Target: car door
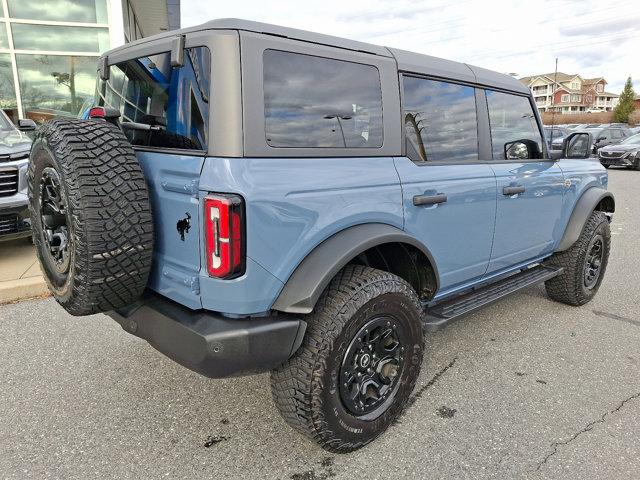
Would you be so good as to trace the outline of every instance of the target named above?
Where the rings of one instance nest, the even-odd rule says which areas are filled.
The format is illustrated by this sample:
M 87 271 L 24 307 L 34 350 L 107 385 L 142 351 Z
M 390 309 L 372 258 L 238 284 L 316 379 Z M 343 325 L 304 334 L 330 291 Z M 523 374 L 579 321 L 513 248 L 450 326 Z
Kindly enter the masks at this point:
M 490 127 L 493 158 L 491 165 L 496 177 L 496 222 L 491 259 L 487 274 L 505 271 L 544 256 L 552 251 L 558 233 L 564 186 L 564 179 L 562 171 L 554 160 L 543 158 L 542 137 L 539 124 L 528 96 L 490 90 L 486 90 L 486 96 Z
M 395 163 L 402 185 L 405 220 L 405 230 L 423 242 L 431 251 L 440 275 L 440 295 L 481 277 L 486 271 L 490 257 L 495 217 L 495 177 L 489 165 L 479 159 L 477 118 L 474 87 L 460 84 L 405 75 L 402 79 L 403 89 L 403 117 L 405 121 L 406 156 L 396 158 Z

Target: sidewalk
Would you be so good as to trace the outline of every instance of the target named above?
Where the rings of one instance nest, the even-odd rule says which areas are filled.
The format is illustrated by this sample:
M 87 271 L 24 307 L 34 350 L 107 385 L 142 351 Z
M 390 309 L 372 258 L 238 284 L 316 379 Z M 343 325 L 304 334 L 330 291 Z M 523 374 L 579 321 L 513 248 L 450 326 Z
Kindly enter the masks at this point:
M 34 246 L 29 243 L 27 239 L 5 242 L 0 242 L 0 304 L 40 296 L 49 292 L 41 273 L 35 251 Z

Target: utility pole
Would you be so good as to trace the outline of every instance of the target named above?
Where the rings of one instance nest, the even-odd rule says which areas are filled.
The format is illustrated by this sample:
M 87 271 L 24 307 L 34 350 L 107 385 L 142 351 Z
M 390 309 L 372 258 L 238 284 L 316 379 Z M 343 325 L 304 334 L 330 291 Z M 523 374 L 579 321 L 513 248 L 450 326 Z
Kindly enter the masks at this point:
M 554 83 L 552 86 L 552 98 L 551 105 L 552 111 L 551 132 L 550 145 L 553 141 L 553 136 L 555 121 L 555 90 L 557 83 L 558 63 L 558 59 L 556 56 L 555 63 Z

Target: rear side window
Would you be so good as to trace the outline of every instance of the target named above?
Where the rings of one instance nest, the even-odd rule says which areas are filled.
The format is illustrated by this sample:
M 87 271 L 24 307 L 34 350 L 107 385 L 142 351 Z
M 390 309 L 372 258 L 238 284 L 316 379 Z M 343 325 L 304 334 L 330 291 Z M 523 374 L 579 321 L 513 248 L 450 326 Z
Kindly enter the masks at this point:
M 170 62 L 170 52 L 134 59 L 111 66 L 108 82 L 101 81 L 99 87 L 99 104 L 116 108 L 121 112 L 121 120 L 125 133 L 133 145 L 180 149 L 206 150 L 208 141 L 209 95 L 211 60 L 209 49 L 205 47 L 185 48 L 184 65 L 180 68 L 172 68 Z
M 533 159 L 542 158 L 542 139 L 535 115 L 528 97 L 487 90 L 486 95 L 489 113 L 492 142 L 493 160 L 506 160 L 505 152 L 513 142 L 523 142 L 531 146 L 527 158 Z
M 406 76 L 403 80 L 404 98 L 404 117 L 407 146 L 407 154 L 413 161 L 431 161 L 436 162 L 459 161 L 473 161 L 478 159 L 477 117 L 476 113 L 475 92 L 473 87 L 438 81 Z
M 265 129 L 267 144 L 272 147 L 324 148 L 377 148 L 383 145 L 382 99 L 379 70 L 374 66 L 308 55 L 275 50 L 266 50 L 263 56 Z

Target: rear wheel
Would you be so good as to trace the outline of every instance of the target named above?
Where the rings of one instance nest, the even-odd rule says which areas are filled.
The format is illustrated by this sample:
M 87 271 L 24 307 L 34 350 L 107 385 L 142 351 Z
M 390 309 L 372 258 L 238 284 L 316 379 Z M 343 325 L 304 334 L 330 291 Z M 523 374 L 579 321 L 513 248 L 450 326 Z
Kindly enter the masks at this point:
M 36 249 L 45 278 L 54 297 L 72 315 L 85 315 L 115 309 L 134 302 L 142 293 L 146 285 L 152 261 L 153 223 L 145 179 L 131 146 L 118 128 L 106 122 L 64 119 L 51 121 L 39 129 L 32 147 L 28 172 L 30 211 Z
M 294 357 L 282 366 L 272 372 L 271 383 L 273 398 L 285 420 L 294 428 L 332 452 L 348 452 L 362 447 L 384 432 L 403 410 L 418 378 L 423 352 L 423 337 L 421 323 L 421 308 L 415 292 L 405 281 L 389 273 L 362 266 L 347 266 L 331 283 L 319 301 L 315 311 L 308 319 L 308 328 L 303 344 Z
M 545 282 L 547 294 L 554 300 L 567 304 L 577 306 L 585 304 L 595 296 L 603 279 L 607 267 L 610 248 L 610 225 L 604 212 L 594 211 L 586 223 L 580 236 L 574 245 L 566 251 L 556 253 L 546 262 L 554 266 L 564 268 L 564 273 Z

